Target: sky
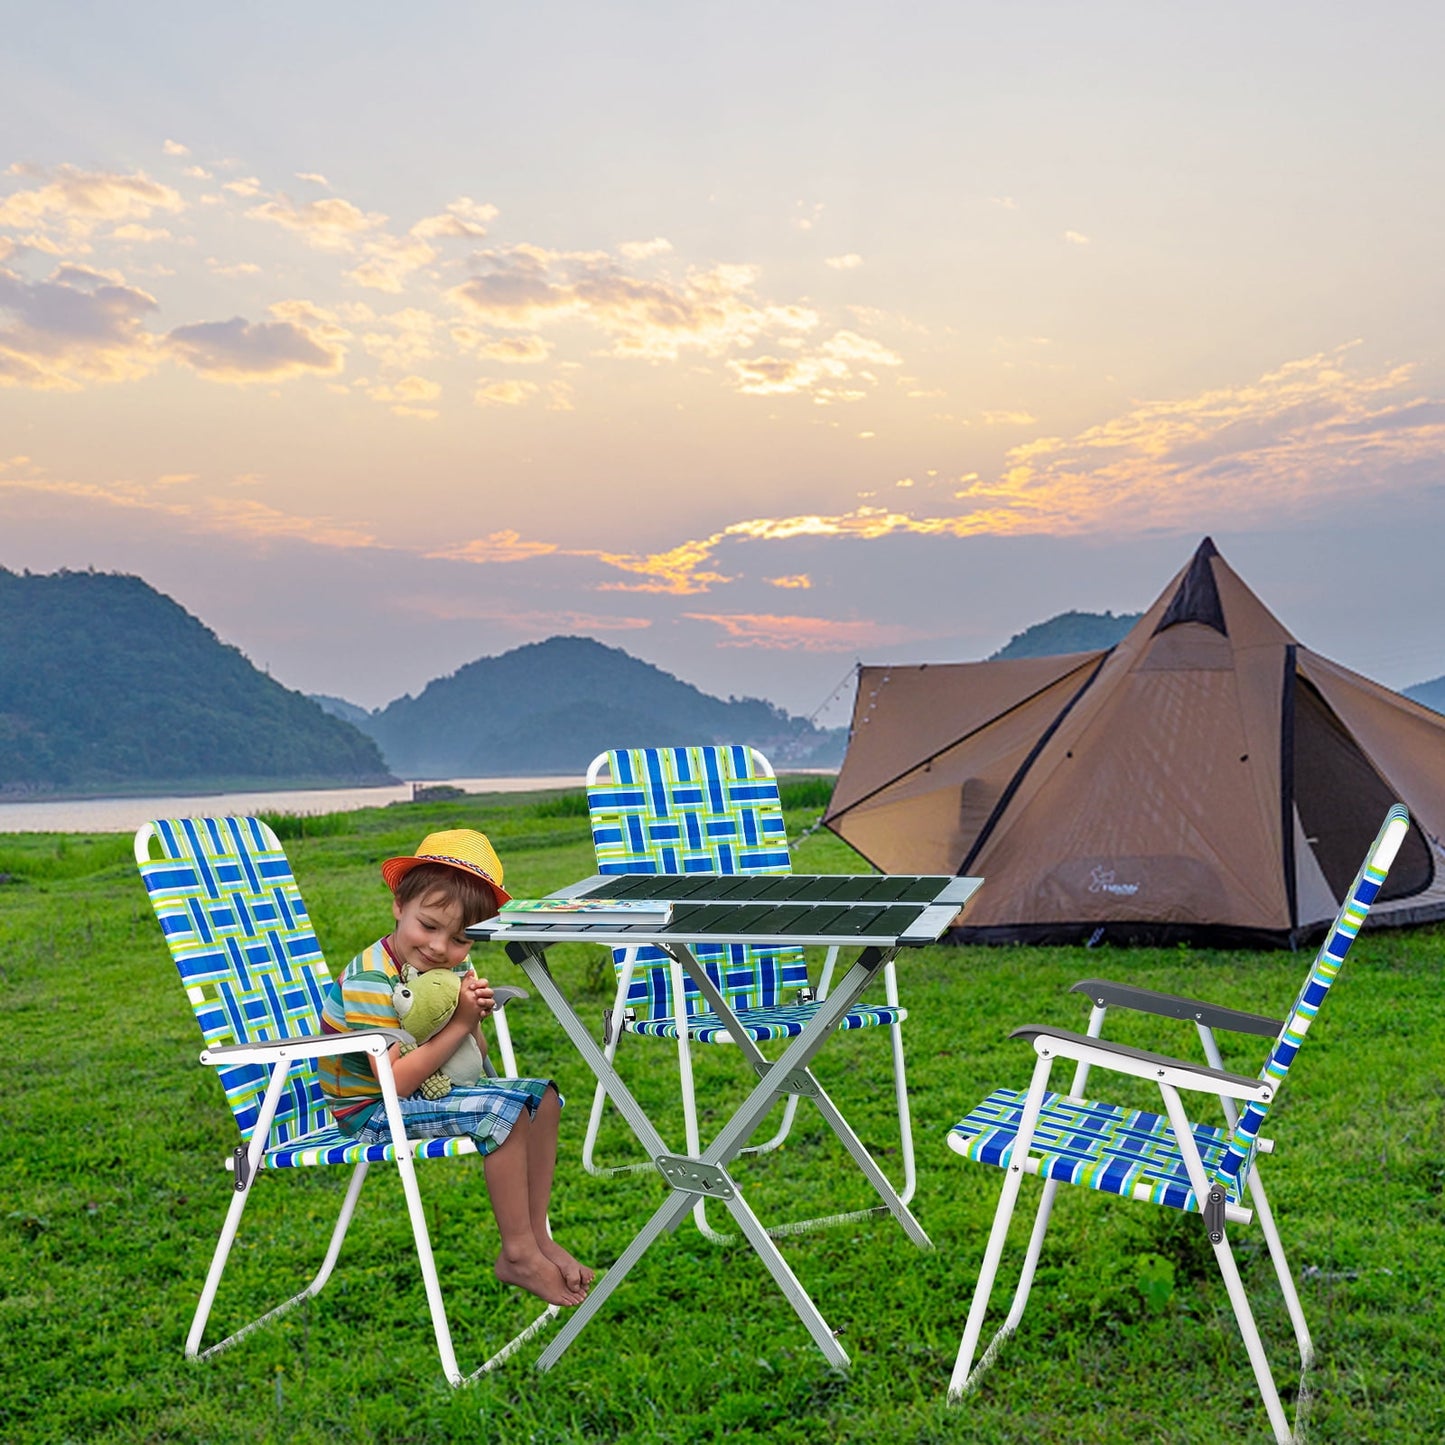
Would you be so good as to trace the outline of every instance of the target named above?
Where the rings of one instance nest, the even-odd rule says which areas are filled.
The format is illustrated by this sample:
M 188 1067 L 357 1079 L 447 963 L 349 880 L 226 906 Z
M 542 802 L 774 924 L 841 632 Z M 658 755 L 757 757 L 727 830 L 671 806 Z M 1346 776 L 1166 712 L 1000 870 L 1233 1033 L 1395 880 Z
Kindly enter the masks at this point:
M 23 5 L 0 1 L 0 567 L 133 572 L 168 594 L 287 686 L 377 707 L 473 660 L 560 633 L 593 636 L 719 695 L 761 696 L 832 726 L 846 721 L 855 663 L 969 661 L 1061 610 L 1136 612 L 1151 603 L 1205 535 L 1303 643 L 1395 688 L 1445 674 L 1445 86 L 1445 8 L 1428 3 L 856 3 L 316 3 Z

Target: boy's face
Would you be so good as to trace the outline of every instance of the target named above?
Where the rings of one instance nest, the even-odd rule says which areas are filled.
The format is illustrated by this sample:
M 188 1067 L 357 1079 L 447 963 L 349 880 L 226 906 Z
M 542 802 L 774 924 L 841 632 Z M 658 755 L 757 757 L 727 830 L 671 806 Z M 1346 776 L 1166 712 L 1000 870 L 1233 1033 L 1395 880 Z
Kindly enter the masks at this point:
M 407 965 L 420 972 L 437 968 L 456 969 L 466 962 L 472 943 L 463 932 L 461 903 L 449 901 L 440 893 L 413 897 L 404 904 L 394 900 L 395 930 L 391 938 L 398 965 Z

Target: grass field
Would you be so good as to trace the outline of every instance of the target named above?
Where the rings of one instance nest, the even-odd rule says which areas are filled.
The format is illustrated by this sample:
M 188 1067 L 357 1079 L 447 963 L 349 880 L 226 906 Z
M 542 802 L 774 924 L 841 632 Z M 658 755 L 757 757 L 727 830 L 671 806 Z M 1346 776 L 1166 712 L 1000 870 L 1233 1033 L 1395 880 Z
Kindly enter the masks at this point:
M 0 1287 L 0 1440 L 7 1442 L 495 1441 L 1208 1442 L 1269 1439 L 1268 1426 L 1198 1218 L 1063 1190 L 1028 1316 L 980 1390 L 954 1409 L 943 1398 L 1001 1177 L 952 1155 L 943 1134 L 990 1087 L 1025 1084 L 1034 1054 L 1006 1033 L 1026 1021 L 1082 1028 L 1086 1009 L 1067 987 L 1081 977 L 1107 976 L 1277 1014 L 1290 1002 L 1308 959 L 1284 953 L 927 948 L 899 960 L 920 1181 L 913 1209 L 938 1248 L 920 1253 L 889 1220 L 786 1239 L 783 1253 L 852 1354 L 849 1373 L 830 1370 L 747 1246 L 708 1246 L 688 1224 L 652 1249 L 554 1371 L 537 1377 L 526 1352 L 480 1384 L 453 1392 L 441 1378 L 396 1180 L 374 1170 L 336 1275 L 320 1298 L 209 1363 L 187 1364 L 180 1351 L 230 1189 L 221 1163 L 236 1139 L 215 1078 L 195 1061 L 200 1039 L 123 837 L 0 836 Z M 1444 930 L 1363 935 L 1270 1121 L 1279 1146 L 1266 1175 L 1318 1349 L 1308 1438 L 1328 1442 L 1431 1442 L 1445 1437 L 1445 1115 Z M 333 969 L 390 925 L 376 863 L 439 826 L 478 825 L 493 837 L 518 895 L 543 893 L 593 871 L 584 817 L 575 797 L 495 796 L 288 823 L 288 851 Z M 592 1179 L 577 1164 L 591 1078 L 537 1002 L 517 1007 L 513 1027 L 524 1069 L 557 1078 L 569 1099 L 552 1224 L 560 1239 L 599 1267 L 616 1258 L 664 1192 L 656 1176 Z M 459 1357 L 467 1370 L 531 1316 L 527 1301 L 491 1280 L 496 1240 L 475 1160 L 419 1166 Z M 262 1178 L 213 1314 L 212 1337 L 293 1292 L 315 1270 L 343 1183 L 340 1170 Z M 793 1142 L 735 1170 L 764 1222 L 868 1204 L 868 1187 L 803 1107 Z M 886 1046 L 869 1033 L 838 1037 L 819 1058 L 816 1071 L 861 1135 L 896 1167 Z M 1256 1229 L 1230 1228 L 1288 1406 L 1294 1395 L 1293 1338 Z M 680 1114 L 670 1106 L 671 1046 L 628 1040 L 622 1063 L 645 1106 L 681 1144 Z M 578 947 L 556 950 L 555 973 L 598 1019 L 612 987 L 607 959 Z M 731 1049 L 698 1049 L 699 1093 L 717 1119 L 746 1086 Z M 1120 1018 L 1115 1038 L 1193 1057 L 1191 1029 Z M 801 871 L 855 871 L 863 865 L 835 838 L 816 832 L 797 851 Z M 526 982 L 500 952 L 479 948 L 475 961 L 496 982 Z M 622 1160 L 631 1137 L 613 1114 L 603 1137 L 607 1155 Z M 1253 1073 L 1260 1051 L 1242 1040 L 1225 1064 Z M 1004 1270 L 1010 1279 L 1027 1226 L 1021 1209 Z M 789 814 L 795 835 L 817 810 Z

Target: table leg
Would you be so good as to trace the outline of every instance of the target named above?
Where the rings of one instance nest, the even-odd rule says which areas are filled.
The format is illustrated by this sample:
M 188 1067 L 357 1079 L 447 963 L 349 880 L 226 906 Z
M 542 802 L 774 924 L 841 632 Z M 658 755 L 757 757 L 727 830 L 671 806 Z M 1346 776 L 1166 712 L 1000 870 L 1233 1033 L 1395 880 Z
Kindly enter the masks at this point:
M 668 1196 L 615 1262 L 597 1278 L 583 1303 L 577 1307 L 537 1361 L 535 1368 L 543 1372 L 553 1366 L 635 1264 L 662 1233 L 677 1226 L 693 1206 L 694 1195 L 677 1191 Z
M 927 1235 L 807 1066 L 892 954 L 869 947 L 830 994 L 817 1013 L 776 1062 L 770 1062 L 745 1031 L 706 971 L 683 945 L 670 943 L 667 947 L 690 974 L 711 1009 L 724 1022 L 737 1045 L 761 1076 L 759 1085 L 700 1158 L 707 1163 L 725 1165 L 736 1156 L 776 1100 L 793 1091 L 808 1096 L 913 1243 L 924 1249 L 933 1247 Z
M 536 944 L 512 942 L 506 945 L 507 955 L 521 968 L 563 1027 L 574 1047 L 588 1065 L 652 1160 L 672 1152 L 645 1114 L 613 1065 L 582 1022 L 552 977 L 543 949 Z

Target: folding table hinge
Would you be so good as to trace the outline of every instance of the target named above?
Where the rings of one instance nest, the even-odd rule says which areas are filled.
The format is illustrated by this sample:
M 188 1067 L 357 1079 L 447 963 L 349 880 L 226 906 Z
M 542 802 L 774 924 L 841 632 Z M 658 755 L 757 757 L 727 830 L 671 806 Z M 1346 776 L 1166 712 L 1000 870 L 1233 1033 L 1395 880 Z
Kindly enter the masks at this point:
M 784 1090 L 790 1094 L 816 1098 L 820 1092 L 819 1086 L 807 1069 L 797 1069 L 780 1076 L 778 1081 Z M 775 1066 L 773 1062 L 766 1060 L 761 1060 L 754 1065 L 760 1078 L 769 1077 Z
M 248 1159 L 248 1148 L 244 1144 L 236 1147 L 233 1153 L 233 1168 L 234 1176 L 233 1187 L 238 1192 L 243 1192 L 247 1187 L 249 1178 Z
M 1226 1194 L 1219 1186 L 1212 1186 L 1208 1192 L 1202 1212 L 1204 1222 L 1208 1236 L 1212 1244 L 1223 1242 L 1226 1216 Z
M 725 1170 L 715 1165 L 707 1165 L 689 1156 L 658 1155 L 655 1161 L 661 1173 L 675 1191 L 722 1199 L 732 1199 L 736 1191 L 735 1185 Z

